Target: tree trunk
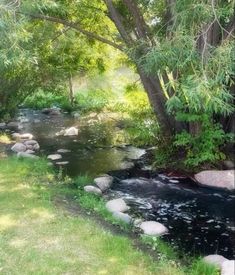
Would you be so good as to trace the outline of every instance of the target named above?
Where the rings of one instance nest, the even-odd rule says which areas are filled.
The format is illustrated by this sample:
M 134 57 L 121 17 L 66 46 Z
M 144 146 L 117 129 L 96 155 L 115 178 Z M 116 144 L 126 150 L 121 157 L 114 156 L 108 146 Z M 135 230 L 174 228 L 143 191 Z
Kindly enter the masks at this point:
M 69 80 L 69 99 L 72 107 L 74 104 L 74 92 L 72 79 L 72 75 L 70 75 Z

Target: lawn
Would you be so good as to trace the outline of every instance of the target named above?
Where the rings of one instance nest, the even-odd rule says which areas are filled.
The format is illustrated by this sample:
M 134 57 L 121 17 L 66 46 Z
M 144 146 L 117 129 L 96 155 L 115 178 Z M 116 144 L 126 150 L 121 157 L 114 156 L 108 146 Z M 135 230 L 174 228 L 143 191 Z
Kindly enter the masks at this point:
M 30 161 L 19 161 L 13 158 L 0 159 L 0 274 L 112 274 L 150 274 L 169 275 L 188 274 L 182 267 L 178 267 L 170 262 L 157 261 L 153 259 L 148 255 L 133 246 L 132 241 L 126 237 L 116 236 L 95 222 L 92 218 L 77 215 L 75 216 L 55 206 L 54 202 L 55 190 L 55 180 L 53 172 L 44 161 L 28 162 Z M 191 273 L 194 274 L 216 274 L 211 271 L 213 273 Z

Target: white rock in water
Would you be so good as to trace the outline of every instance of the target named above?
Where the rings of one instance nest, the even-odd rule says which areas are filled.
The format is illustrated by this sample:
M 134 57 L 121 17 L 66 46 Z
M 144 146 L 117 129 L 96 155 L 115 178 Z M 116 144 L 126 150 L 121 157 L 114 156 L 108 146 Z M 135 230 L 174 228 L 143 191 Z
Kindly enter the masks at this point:
M 62 158 L 63 157 L 59 154 L 50 154 L 52 155 L 48 155 L 47 158 L 48 159 L 53 160 L 57 160 Z
M 129 210 L 129 207 L 128 207 L 123 199 L 120 198 L 118 199 L 111 200 L 106 203 L 106 206 L 107 210 L 113 213 L 114 212 L 124 212 Z
M 146 222 L 142 222 L 139 227 L 144 231 L 144 234 L 152 236 L 160 236 L 167 233 L 168 231 L 168 230 L 163 224 L 153 221 L 144 221 Z
M 64 133 L 64 136 L 73 136 L 78 135 L 78 129 L 74 127 L 69 127 L 71 128 L 66 129 Z
M 215 170 L 206 170 L 208 171 L 203 171 L 195 175 L 195 179 L 202 185 L 209 187 L 222 188 L 230 190 L 235 190 L 235 180 L 234 176 L 235 170 L 221 170 L 223 171 Z
M 102 176 L 94 179 L 94 183 L 103 191 L 105 191 L 110 188 L 113 182 L 113 177 L 106 175 L 108 176 Z
M 222 265 L 221 271 L 221 275 L 234 275 L 235 273 L 235 260 L 227 260 L 223 262 Z
M 124 222 L 128 224 L 130 224 L 132 221 L 132 217 L 130 215 L 120 212 L 113 212 L 112 216 L 116 219 Z
M 203 260 L 205 263 L 213 265 L 220 268 L 222 267 L 223 262 L 227 260 L 226 258 L 222 256 L 217 254 L 212 254 L 214 255 L 209 255 L 203 258 Z
M 11 147 L 11 150 L 15 152 L 25 152 L 27 148 L 26 147 L 23 143 L 16 143 L 15 145 Z
M 57 165 L 66 165 L 70 162 L 66 161 L 62 161 L 60 162 L 56 162 Z
M 18 152 L 17 155 L 18 158 L 28 158 L 35 159 L 39 159 L 39 157 L 29 153 L 23 152 Z
M 98 195 L 102 195 L 102 191 L 98 188 L 94 186 L 90 185 L 88 185 L 84 187 L 84 190 L 89 193 L 92 193 Z
M 72 151 L 68 149 L 67 149 L 58 149 L 57 152 L 60 153 L 68 153 Z

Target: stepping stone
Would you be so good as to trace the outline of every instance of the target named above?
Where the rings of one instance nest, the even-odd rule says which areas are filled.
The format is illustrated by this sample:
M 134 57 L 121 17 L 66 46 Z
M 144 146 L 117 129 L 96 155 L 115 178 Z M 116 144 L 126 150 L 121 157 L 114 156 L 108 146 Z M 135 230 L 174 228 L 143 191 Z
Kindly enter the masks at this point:
M 48 159 L 53 160 L 57 160 L 62 158 L 63 157 L 59 154 L 50 154 L 52 155 L 48 155 L 47 158 Z
M 106 203 L 106 208 L 108 211 L 113 213 L 114 212 L 124 212 L 129 210 L 129 208 L 123 199 L 120 198 L 118 199 L 111 200 Z
M 94 182 L 103 192 L 110 188 L 113 182 L 113 177 L 106 175 L 108 176 L 102 176 L 94 179 Z
M 153 221 L 144 221 L 146 222 L 142 222 L 139 227 L 143 230 L 144 234 L 151 236 L 160 236 L 167 233 L 168 231 L 168 230 L 163 224 Z
M 87 193 L 92 193 L 98 195 L 102 195 L 102 191 L 98 188 L 94 186 L 90 185 L 88 185 L 84 187 L 84 191 L 89 192 Z

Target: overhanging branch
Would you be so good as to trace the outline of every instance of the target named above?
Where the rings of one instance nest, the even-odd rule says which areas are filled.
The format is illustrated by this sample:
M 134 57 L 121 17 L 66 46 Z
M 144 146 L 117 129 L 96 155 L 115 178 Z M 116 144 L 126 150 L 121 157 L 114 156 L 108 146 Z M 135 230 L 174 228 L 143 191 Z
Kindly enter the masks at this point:
M 46 15 L 38 14 L 28 14 L 22 13 L 25 15 L 35 19 L 39 19 L 56 23 L 63 24 L 61 25 L 67 26 L 83 34 L 88 37 L 96 40 L 111 46 L 121 51 L 125 50 L 123 49 L 122 45 L 118 44 L 95 33 L 88 31 L 84 29 L 77 23 L 71 22 L 64 19 L 59 18 Z

